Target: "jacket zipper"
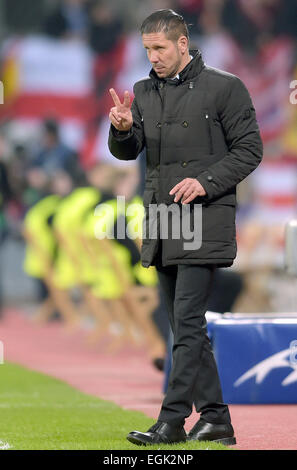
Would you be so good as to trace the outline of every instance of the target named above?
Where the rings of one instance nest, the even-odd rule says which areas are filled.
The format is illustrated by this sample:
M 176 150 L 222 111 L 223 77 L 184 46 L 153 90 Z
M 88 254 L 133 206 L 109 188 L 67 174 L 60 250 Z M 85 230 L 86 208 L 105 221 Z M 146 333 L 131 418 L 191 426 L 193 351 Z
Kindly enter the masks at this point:
M 165 106 L 165 100 L 166 92 L 165 83 L 160 91 L 159 89 L 159 94 L 162 104 L 161 123 L 163 127 L 163 121 Z M 159 154 L 159 163 L 161 166 L 161 159 L 162 141 L 163 134 L 162 131 L 162 126 L 160 129 L 160 135 Z
M 211 131 L 210 121 L 210 117 L 208 111 L 205 111 L 205 116 L 207 127 L 208 142 L 208 146 L 210 151 L 210 154 L 213 154 L 213 147 Z
M 162 144 L 163 136 L 162 127 L 164 123 L 163 122 L 165 107 L 166 87 L 165 83 L 163 86 L 161 90 L 160 89 L 158 90 L 159 94 L 162 104 L 161 123 L 162 125 L 160 129 L 160 136 L 159 155 L 159 159 L 160 171 L 161 169 L 161 158 Z M 155 246 L 155 247 L 154 253 L 152 258 L 153 260 L 157 252 L 159 245 L 159 244 L 163 242 L 159 239 Z M 164 250 L 162 250 L 162 264 L 164 264 L 165 263 Z M 160 174 L 159 177 L 159 186 L 158 190 L 160 196 Z M 160 224 L 159 228 L 161 232 L 161 218 L 160 220 Z

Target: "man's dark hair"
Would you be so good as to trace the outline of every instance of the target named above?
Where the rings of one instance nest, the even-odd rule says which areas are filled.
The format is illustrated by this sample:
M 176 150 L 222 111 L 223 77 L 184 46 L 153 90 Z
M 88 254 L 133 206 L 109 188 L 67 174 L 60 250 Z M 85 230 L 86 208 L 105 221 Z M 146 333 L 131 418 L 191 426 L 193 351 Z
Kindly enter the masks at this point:
M 177 41 L 181 35 L 185 35 L 189 40 L 189 34 L 187 25 L 183 17 L 175 12 L 171 9 L 163 9 L 157 11 L 153 13 L 148 17 L 144 20 L 140 28 L 141 35 L 146 34 L 163 32 L 166 34 L 167 38 L 173 41 Z

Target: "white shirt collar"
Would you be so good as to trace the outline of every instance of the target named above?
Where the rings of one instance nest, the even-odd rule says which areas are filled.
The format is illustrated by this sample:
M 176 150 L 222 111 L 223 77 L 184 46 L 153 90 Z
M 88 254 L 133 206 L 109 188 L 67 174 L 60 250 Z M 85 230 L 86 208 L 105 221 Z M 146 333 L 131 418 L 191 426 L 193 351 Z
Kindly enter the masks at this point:
M 172 79 L 179 79 L 179 74 L 178 74 Z M 190 55 L 191 60 L 194 58 L 192 57 L 194 56 Z

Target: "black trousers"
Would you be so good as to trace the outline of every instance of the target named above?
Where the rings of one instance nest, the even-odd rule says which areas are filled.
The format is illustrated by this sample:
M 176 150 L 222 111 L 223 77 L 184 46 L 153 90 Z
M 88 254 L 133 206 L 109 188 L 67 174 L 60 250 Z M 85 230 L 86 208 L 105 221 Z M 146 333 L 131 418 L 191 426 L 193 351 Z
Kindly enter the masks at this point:
M 174 340 L 172 354 L 172 366 L 166 395 L 163 401 L 158 420 L 178 426 L 184 424 L 185 420 L 192 412 L 193 403 L 197 412 L 201 413 L 200 417 L 211 423 L 227 423 L 231 422 L 228 406 L 223 401 L 220 382 L 216 364 L 210 341 L 207 334 L 207 323 L 205 317 L 211 287 L 215 271 L 215 267 L 211 265 L 191 265 L 181 264 L 164 267 L 162 265 L 160 248 L 156 257 L 156 267 L 162 291 L 165 299 Z

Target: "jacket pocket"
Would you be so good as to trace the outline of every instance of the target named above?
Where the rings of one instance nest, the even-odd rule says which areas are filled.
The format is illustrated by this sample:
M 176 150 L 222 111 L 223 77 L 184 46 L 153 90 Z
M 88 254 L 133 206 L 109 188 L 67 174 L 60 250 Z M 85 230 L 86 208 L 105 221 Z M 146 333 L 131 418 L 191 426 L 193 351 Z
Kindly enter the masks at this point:
M 146 189 L 144 190 L 143 199 L 143 205 L 147 208 L 152 201 L 154 193 L 154 190 L 152 189 Z
M 225 194 L 216 198 L 211 199 L 208 203 L 208 205 L 212 206 L 213 205 L 222 205 L 235 207 L 237 206 L 236 193 L 229 193 Z

